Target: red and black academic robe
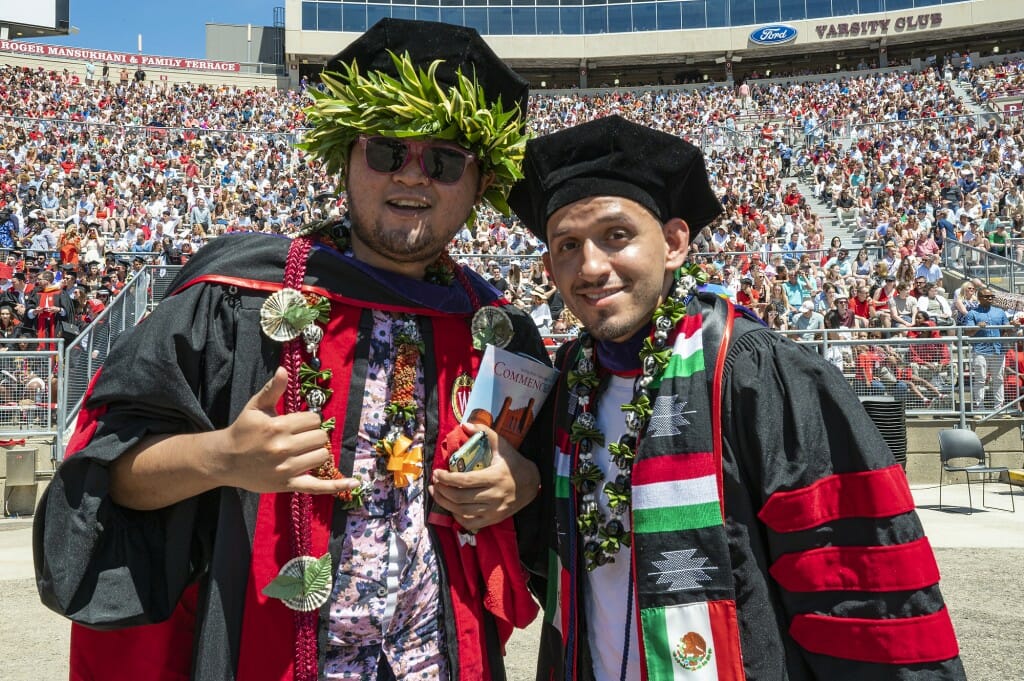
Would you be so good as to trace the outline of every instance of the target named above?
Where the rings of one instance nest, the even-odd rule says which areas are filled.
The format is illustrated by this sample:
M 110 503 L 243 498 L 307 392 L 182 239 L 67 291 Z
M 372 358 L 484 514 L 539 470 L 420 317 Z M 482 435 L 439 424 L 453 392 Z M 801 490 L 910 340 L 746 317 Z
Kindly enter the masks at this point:
M 46 308 L 59 308 L 56 312 L 41 311 L 36 314 L 35 318 L 37 337 L 42 339 L 53 338 L 60 338 L 62 334 L 62 322 L 69 322 L 74 323 L 73 308 L 69 297 L 60 285 L 55 284 L 34 292 L 28 302 L 27 309 Z M 53 344 L 43 344 L 39 349 L 54 349 Z
M 224 487 L 157 511 L 139 512 L 119 507 L 109 499 L 108 464 L 149 434 L 207 431 L 228 426 L 279 365 L 280 347 L 260 332 L 259 311 L 267 293 L 280 287 L 289 239 L 264 235 L 227 235 L 205 247 L 184 267 L 169 296 L 146 321 L 119 339 L 92 390 L 78 431 L 36 514 L 35 547 L 37 583 L 44 604 L 73 620 L 71 679 L 199 679 L 205 681 L 291 679 L 294 653 L 293 618 L 280 602 L 257 596 L 291 541 L 277 511 L 288 506 L 288 495 L 260 495 Z M 333 315 L 319 356 L 333 372 L 331 406 L 339 410 L 333 443 L 342 472 L 351 472 L 374 308 L 421 314 L 425 348 L 426 419 L 425 468 L 429 472 L 439 436 L 455 426 L 451 416 L 457 374 L 472 367 L 468 325 L 474 310 L 465 291 L 457 283 L 446 287 L 386 275 L 322 246 L 311 252 L 304 286 L 331 298 Z M 453 678 L 463 679 L 474 666 L 488 670 L 481 678 L 503 678 L 498 623 L 486 613 L 476 637 L 466 638 L 467 626 L 454 585 L 464 571 L 439 559 L 445 595 L 442 610 Z M 313 545 L 339 556 L 346 524 L 344 511 L 329 497 L 314 497 Z M 516 333 L 510 349 L 545 357 L 538 333 L 526 315 L 509 307 Z M 495 303 L 499 295 L 474 274 L 466 272 L 481 304 Z M 453 538 L 432 526 L 431 533 L 442 556 Z M 321 665 L 324 625 L 330 604 L 321 610 Z
M 723 502 L 729 554 L 717 568 L 734 590 L 745 681 L 960 681 L 965 678 L 956 640 L 938 584 L 939 572 L 916 512 L 904 474 L 843 376 L 815 352 L 745 318 L 735 318 L 725 358 L 717 350 L 725 325 L 724 301 L 704 297 L 704 361 L 709 377 L 721 361 L 720 428 Z M 568 573 L 583 571 L 582 556 L 571 551 L 571 497 L 557 495 L 551 456 L 542 457 L 542 500 L 537 513 L 545 519 L 546 538 L 519 547 L 532 572 L 531 587 L 544 590 L 544 579 L 569 583 Z M 584 609 L 577 593 L 575 608 L 546 603 L 537 680 L 593 681 Z M 555 388 L 552 413 L 561 416 L 570 412 L 564 378 Z M 557 429 L 546 449 L 560 441 Z M 562 367 L 562 353 L 554 363 Z

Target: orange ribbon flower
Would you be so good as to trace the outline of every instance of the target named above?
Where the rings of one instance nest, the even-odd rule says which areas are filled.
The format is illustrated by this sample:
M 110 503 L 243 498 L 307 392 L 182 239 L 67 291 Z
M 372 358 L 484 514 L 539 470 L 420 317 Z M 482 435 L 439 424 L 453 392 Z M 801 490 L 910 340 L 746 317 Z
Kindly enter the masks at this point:
M 399 436 L 389 443 L 387 469 L 393 473 L 395 486 L 400 488 L 408 486 L 411 482 L 419 478 L 422 473 L 422 445 L 413 446 L 413 440 L 404 434 Z

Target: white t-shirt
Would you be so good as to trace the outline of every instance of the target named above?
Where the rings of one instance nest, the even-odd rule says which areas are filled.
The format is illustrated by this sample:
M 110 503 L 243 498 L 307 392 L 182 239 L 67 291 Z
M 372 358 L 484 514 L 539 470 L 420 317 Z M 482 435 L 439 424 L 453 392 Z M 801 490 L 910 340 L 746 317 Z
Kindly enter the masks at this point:
M 621 678 L 633 680 L 642 678 L 636 621 L 636 599 L 627 597 L 633 587 L 631 575 L 631 556 L 629 547 L 623 546 L 611 562 L 599 567 L 592 572 L 584 572 L 584 601 L 588 630 L 588 636 L 596 681 L 617 681 Z M 597 424 L 605 436 L 605 444 L 617 442 L 626 431 L 621 405 L 630 402 L 633 396 L 634 377 L 612 376 L 607 388 L 598 400 L 596 414 Z M 595 446 L 593 451 L 595 464 L 605 473 L 606 480 L 614 480 L 618 472 L 605 445 Z M 628 663 L 624 678 L 622 674 L 622 655 L 625 647 L 627 604 L 630 617 Z M 596 495 L 598 504 L 606 519 L 611 519 L 602 482 Z M 628 533 L 630 526 L 628 512 L 620 518 Z

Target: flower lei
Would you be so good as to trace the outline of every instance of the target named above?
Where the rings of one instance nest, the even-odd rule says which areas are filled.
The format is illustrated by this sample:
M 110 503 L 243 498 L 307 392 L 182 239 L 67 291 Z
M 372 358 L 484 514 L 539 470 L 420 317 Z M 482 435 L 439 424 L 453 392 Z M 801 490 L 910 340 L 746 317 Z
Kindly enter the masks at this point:
M 583 539 L 583 552 L 586 569 L 592 571 L 602 565 L 612 562 L 622 546 L 630 546 L 631 537 L 622 520 L 631 507 L 631 472 L 639 441 L 651 415 L 650 391 L 657 387 L 671 355 L 671 349 L 667 344 L 670 332 L 686 313 L 685 297 L 693 286 L 706 278 L 696 265 L 683 267 L 677 274 L 672 292 L 652 315 L 653 327 L 651 335 L 645 340 L 639 354 L 642 372 L 635 385 L 632 401 L 620 406 L 625 415 L 626 433 L 617 441 L 606 446 L 619 473 L 609 480 L 593 460 L 594 445 L 605 446 L 605 436 L 597 426 L 594 411 L 597 388 L 600 382 L 594 357 L 594 340 L 587 331 L 580 335 L 580 349 L 567 376 L 568 387 L 575 392 L 580 410 L 570 429 L 570 440 L 579 447 L 579 465 L 569 478 L 578 498 L 577 528 Z M 599 487 L 607 498 L 610 517 L 606 517 L 598 505 L 596 496 Z
M 392 474 L 396 487 L 405 487 L 422 475 L 422 445 L 412 445 L 417 423 L 417 407 L 414 393 L 417 363 L 423 353 L 423 342 L 414 318 L 410 316 L 399 320 L 395 340 L 397 348 L 390 386 L 390 401 L 385 410 L 387 432 L 374 446 L 377 456 L 377 470 L 381 475 Z M 333 391 L 326 387 L 332 376 L 332 370 L 323 368 L 317 351 L 325 333 L 322 325 L 329 320 L 330 303 L 326 298 L 315 294 L 303 294 L 294 288 L 285 288 L 269 297 L 261 312 L 262 329 L 272 338 L 284 341 L 302 336 L 309 359 L 298 366 L 299 392 L 308 410 L 320 413 Z M 302 239 L 314 238 L 342 253 L 349 249 L 351 241 L 351 224 L 348 215 L 342 218 L 317 221 L 306 226 L 296 237 Z M 449 254 L 445 252 L 426 270 L 425 281 L 440 285 L 449 285 L 457 278 L 474 297 L 468 283 Z M 359 488 L 336 494 L 344 509 L 351 510 L 363 506 L 371 487 L 370 481 L 361 481 Z M 344 477 L 331 458 L 311 472 L 320 479 L 340 479 Z M 321 427 L 328 431 L 336 427 L 335 418 L 323 422 Z
M 406 487 L 423 473 L 422 444 L 413 444 L 417 422 L 417 404 L 415 398 L 416 365 L 423 353 L 423 344 L 415 319 L 411 317 L 404 317 L 396 322 L 398 330 L 393 337 L 397 346 L 395 361 L 392 372 L 390 390 L 390 401 L 385 409 L 386 431 L 374 446 L 378 456 L 377 469 L 380 474 L 392 474 L 396 488 Z

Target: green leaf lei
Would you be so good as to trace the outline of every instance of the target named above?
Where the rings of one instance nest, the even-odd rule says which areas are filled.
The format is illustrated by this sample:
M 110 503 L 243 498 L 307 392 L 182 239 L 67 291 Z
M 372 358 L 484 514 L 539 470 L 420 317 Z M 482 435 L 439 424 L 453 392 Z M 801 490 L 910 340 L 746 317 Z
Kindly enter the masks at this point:
M 452 141 L 472 152 L 480 163 L 483 174 L 493 173 L 494 179 L 483 195 L 483 199 L 502 214 L 509 215 L 507 196 L 514 183 L 523 177 L 521 169 L 527 137 L 523 123 L 525 112 L 520 111 L 517 103 L 489 103 L 483 89 L 476 80 L 456 70 L 457 86 L 444 87 L 437 81 L 436 71 L 442 60 L 435 61 L 425 70 L 416 68 L 408 54 L 390 53 L 399 78 L 377 71 L 361 74 L 356 63 L 341 65 L 341 71 L 321 73 L 321 79 L 327 91 L 307 90 L 314 102 L 304 110 L 313 128 L 297 146 L 322 161 L 329 173 L 338 175 L 343 183 L 352 145 L 360 135 L 368 134 L 398 137 L 424 137 Z M 474 210 L 466 224 L 472 226 L 476 217 Z
M 567 384 L 569 388 L 575 388 L 579 383 L 591 389 L 596 388 L 599 383 L 599 378 L 596 371 L 582 371 L 574 369 L 569 371 L 567 378 Z

